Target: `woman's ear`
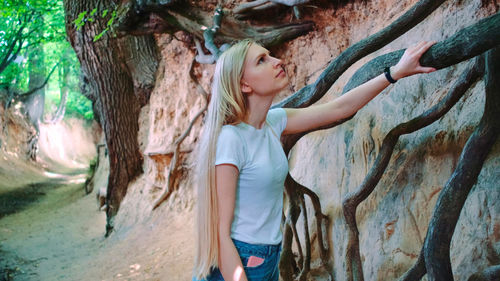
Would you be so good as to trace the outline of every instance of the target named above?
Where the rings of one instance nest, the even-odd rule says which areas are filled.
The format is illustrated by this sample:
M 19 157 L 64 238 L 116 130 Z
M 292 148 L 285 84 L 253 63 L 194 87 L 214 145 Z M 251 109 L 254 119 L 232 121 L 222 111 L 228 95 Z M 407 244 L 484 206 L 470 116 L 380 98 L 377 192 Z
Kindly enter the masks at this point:
M 240 83 L 241 91 L 245 94 L 249 94 L 254 90 L 243 80 L 242 79 Z

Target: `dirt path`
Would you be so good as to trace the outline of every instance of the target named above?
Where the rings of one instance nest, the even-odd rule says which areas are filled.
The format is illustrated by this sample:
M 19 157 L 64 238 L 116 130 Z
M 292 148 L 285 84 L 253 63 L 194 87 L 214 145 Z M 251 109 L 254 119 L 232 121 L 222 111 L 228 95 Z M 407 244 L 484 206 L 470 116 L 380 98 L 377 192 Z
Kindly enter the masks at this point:
M 37 196 L 17 206 L 20 211 L 0 217 L 0 280 L 46 280 L 50 281 L 67 280 L 190 280 L 194 248 L 192 244 L 192 212 L 180 214 L 168 219 L 156 219 L 113 234 L 108 238 L 104 238 L 105 214 L 98 211 L 94 195 L 84 195 L 83 184 L 43 184 L 25 188 L 25 193 Z M 22 192 L 18 190 L 16 194 L 0 193 L 0 205 L 12 200 L 14 195 L 20 196 Z

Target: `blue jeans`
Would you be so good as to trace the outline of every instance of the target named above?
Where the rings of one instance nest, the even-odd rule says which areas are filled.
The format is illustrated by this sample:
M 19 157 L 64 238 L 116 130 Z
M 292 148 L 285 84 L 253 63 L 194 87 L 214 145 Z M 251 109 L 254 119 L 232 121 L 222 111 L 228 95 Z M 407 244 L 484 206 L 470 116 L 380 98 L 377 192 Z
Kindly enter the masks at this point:
M 233 239 L 234 244 L 238 252 L 244 268 L 248 281 L 278 281 L 279 277 L 279 271 L 278 266 L 281 249 L 281 244 L 275 245 L 260 245 L 250 244 Z M 199 280 L 194 277 L 193 276 L 192 281 L 224 281 L 224 278 L 218 268 L 214 268 L 211 272 L 205 279 Z M 248 259 L 252 256 L 264 259 L 263 263 L 255 267 L 247 267 Z

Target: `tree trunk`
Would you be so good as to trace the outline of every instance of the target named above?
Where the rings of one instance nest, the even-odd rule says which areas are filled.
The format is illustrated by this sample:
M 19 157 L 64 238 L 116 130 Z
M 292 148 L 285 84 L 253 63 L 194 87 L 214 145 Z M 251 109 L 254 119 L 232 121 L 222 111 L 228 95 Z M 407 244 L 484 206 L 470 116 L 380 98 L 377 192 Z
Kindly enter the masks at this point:
M 156 50 L 151 47 L 154 42 L 151 37 L 146 36 L 134 38 L 127 36 L 117 39 L 108 32 L 97 41 L 93 42 L 95 36 L 104 30 L 109 19 L 100 17 L 105 9 L 112 10 L 116 5 L 110 0 L 101 1 L 93 0 L 86 1 L 70 0 L 64 0 L 67 34 L 81 64 L 81 70 L 87 84 L 84 94 L 93 101 L 93 106 L 104 132 L 109 153 L 110 169 L 107 191 L 107 217 L 106 236 L 113 229 L 113 218 L 118 211 L 120 203 L 124 197 L 129 183 L 142 172 L 142 156 L 140 152 L 137 138 L 138 134 L 138 123 L 140 108 L 140 101 L 144 95 L 149 96 L 150 90 L 141 92 L 136 94 L 133 83 L 138 80 L 144 81 L 148 79 L 137 79 L 133 73 L 156 73 L 156 66 L 151 64 L 150 56 L 145 61 L 135 57 L 129 60 L 123 57 L 131 54 L 124 51 L 137 48 L 132 42 L 140 41 L 141 50 Z M 90 13 L 94 8 L 98 9 L 94 21 L 88 21 L 81 29 L 77 30 L 73 22 L 81 12 Z M 149 90 L 154 81 L 149 80 L 147 84 L 137 82 L 136 87 Z M 134 71 L 130 69 L 130 61 L 134 64 L 135 68 L 142 71 Z M 142 62 L 147 65 L 141 67 Z M 149 72 L 143 69 L 150 69 Z

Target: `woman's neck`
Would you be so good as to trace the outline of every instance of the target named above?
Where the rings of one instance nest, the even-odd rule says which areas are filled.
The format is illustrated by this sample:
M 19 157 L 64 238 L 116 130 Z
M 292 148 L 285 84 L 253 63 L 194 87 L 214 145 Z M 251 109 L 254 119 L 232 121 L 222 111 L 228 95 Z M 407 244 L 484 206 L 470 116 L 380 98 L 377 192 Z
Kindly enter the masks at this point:
M 272 103 L 273 96 L 268 97 L 264 97 L 255 95 L 249 95 L 248 98 L 248 113 L 246 118 L 244 122 L 260 130 L 264 124 L 266 120 L 267 114 Z

